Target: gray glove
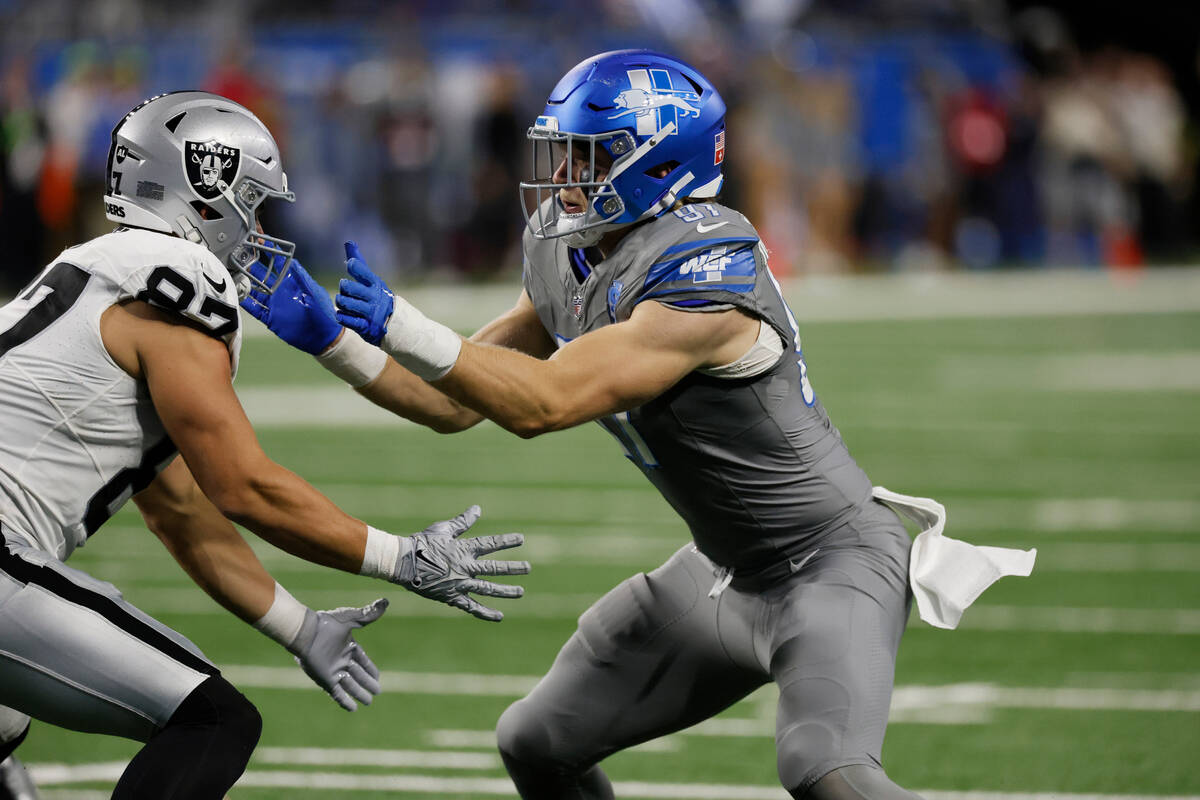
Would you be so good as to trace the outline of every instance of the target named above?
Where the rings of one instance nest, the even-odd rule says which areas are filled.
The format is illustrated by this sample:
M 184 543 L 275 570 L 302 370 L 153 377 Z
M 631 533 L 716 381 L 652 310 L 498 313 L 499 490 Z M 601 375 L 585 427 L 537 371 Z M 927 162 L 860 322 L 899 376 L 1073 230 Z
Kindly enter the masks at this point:
M 367 706 L 380 691 L 379 670 L 353 638 L 352 631 L 378 619 L 388 607 L 388 600 L 381 598 L 362 608 L 346 607 L 325 611 L 308 610 L 300 631 L 289 648 L 304 672 L 326 691 L 337 703 L 348 711 L 355 711 L 357 702 Z
M 420 533 L 401 538 L 401 551 L 392 581 L 422 596 L 463 610 L 483 620 L 499 622 L 504 617 L 501 612 L 486 607 L 470 597 L 468 593 L 503 598 L 517 598 L 523 596 L 523 587 L 515 585 L 499 584 L 477 579 L 477 575 L 497 576 L 527 574 L 531 566 L 525 561 L 477 560 L 479 556 L 522 545 L 525 537 L 518 533 L 463 539 L 458 538 L 480 518 L 481 508 L 475 504 L 453 519 L 434 523 Z

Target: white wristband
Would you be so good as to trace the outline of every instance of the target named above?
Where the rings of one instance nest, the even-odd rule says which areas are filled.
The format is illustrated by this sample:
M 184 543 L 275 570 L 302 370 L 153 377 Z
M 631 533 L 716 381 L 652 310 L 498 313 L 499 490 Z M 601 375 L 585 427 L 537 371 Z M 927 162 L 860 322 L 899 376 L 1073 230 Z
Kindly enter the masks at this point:
M 363 562 L 358 574 L 389 580 L 393 580 L 402 549 L 407 552 L 407 539 L 400 537 L 372 527 L 368 526 Z
M 376 379 L 383 371 L 388 360 L 387 354 L 368 343 L 352 331 L 346 329 L 334 345 L 321 354 L 316 356 L 317 361 L 326 369 L 356 389 L 366 385 Z
M 388 330 L 380 344 L 382 349 L 404 367 L 427 382 L 443 378 L 454 366 L 461 350 L 462 338 L 450 328 L 429 319 L 398 295 L 394 300 L 394 309 L 388 325 Z
M 270 608 L 260 619 L 253 623 L 254 627 L 286 648 L 290 648 L 301 630 L 308 608 L 293 597 L 286 589 L 276 582 L 275 587 L 274 600 Z

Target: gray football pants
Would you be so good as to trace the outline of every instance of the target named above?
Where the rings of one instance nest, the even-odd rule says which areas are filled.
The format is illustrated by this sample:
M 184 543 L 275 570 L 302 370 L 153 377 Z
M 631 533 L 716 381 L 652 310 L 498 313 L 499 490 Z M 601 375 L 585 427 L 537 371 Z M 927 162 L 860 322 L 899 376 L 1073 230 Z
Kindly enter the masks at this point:
M 873 524 L 847 525 L 832 536 L 791 576 L 768 587 L 747 587 L 737 580 L 715 599 L 707 596 L 714 579 L 710 564 L 688 545 L 650 574 L 638 574 L 617 586 L 580 617 L 578 628 L 560 652 L 550 670 L 528 696 L 511 706 L 498 721 L 498 744 L 523 799 L 588 800 L 613 796 L 607 780 L 595 764 L 614 752 L 687 727 L 712 716 L 771 680 L 780 688 L 775 734 L 779 780 L 796 798 L 805 795 L 822 777 L 841 767 L 863 764 L 890 786 L 879 765 L 890 703 L 895 659 L 911 601 L 906 580 L 910 537 L 890 511 L 872 515 Z
M 118 589 L 64 564 L 50 555 L 10 539 L 0 543 L 0 708 L 0 733 L 16 728 L 27 715 L 62 727 L 146 741 L 164 726 L 181 703 L 200 684 L 218 672 L 194 644 L 124 601 Z

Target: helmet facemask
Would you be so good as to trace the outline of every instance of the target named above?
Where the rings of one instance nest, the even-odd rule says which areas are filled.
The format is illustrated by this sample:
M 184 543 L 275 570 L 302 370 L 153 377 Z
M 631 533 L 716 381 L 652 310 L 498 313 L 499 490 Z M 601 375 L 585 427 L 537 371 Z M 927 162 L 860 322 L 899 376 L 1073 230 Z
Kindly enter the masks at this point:
M 681 200 L 715 199 L 723 183 L 722 167 L 725 153 L 725 105 L 713 85 L 691 66 L 669 56 L 649 50 L 622 50 L 600 53 L 581 62 L 564 75 L 549 94 L 544 110 L 526 136 L 533 142 L 534 180 L 521 183 L 522 201 L 531 235 L 538 239 L 564 238 L 569 246 L 596 242 L 606 234 L 665 214 Z M 576 150 L 574 168 L 569 182 L 554 182 L 554 173 L 561 161 L 554 157 L 553 146 Z M 580 214 L 567 214 L 559 194 L 565 187 L 572 196 L 582 191 L 587 200 Z M 596 178 L 602 154 L 611 159 L 611 167 L 601 181 Z M 582 200 L 566 198 L 569 208 Z
M 632 137 L 620 130 L 596 134 L 579 134 L 559 131 L 543 117 L 527 133 L 532 145 L 532 180 L 520 182 L 522 202 L 530 232 L 537 239 L 564 238 L 569 247 L 593 246 L 607 232 L 630 224 L 633 220 L 619 220 L 625 214 L 625 206 L 613 181 L 636 156 Z M 567 212 L 562 204 L 560 191 L 578 188 L 586 198 L 583 212 Z M 555 181 L 555 174 L 564 164 L 567 173 L 565 182 Z M 576 162 L 582 162 L 577 178 Z M 602 179 L 596 179 L 598 172 L 604 173 Z
M 296 247 L 295 243 L 267 233 L 262 230 L 258 217 L 262 204 L 268 197 L 294 203 L 294 193 L 287 191 L 277 191 L 251 178 L 242 178 L 235 191 L 229 191 L 227 198 L 245 222 L 247 232 L 228 252 L 223 260 L 232 271 L 240 299 L 251 298 L 251 302 L 262 306 L 258 293 L 264 298 L 269 297 L 290 269 Z M 263 267 L 255 271 L 250 269 L 256 262 Z

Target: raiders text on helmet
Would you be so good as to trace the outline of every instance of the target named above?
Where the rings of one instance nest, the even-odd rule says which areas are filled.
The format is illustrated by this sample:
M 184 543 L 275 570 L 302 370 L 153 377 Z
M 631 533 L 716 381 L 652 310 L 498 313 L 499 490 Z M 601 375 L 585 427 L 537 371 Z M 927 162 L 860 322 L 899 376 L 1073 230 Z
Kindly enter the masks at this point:
M 293 201 L 274 138 L 260 120 L 245 107 L 210 92 L 186 91 L 155 96 L 134 108 L 114 127 L 107 168 L 106 213 L 109 219 L 127 225 L 178 235 L 208 248 L 232 271 L 243 297 L 253 282 L 267 294 L 289 267 L 295 244 L 257 231 L 256 210 L 267 197 Z M 248 265 L 260 259 L 272 268 L 261 280 L 250 275 Z
M 625 50 L 602 53 L 585 60 L 568 72 L 552 91 L 544 111 L 527 133 L 533 144 L 533 180 L 520 183 L 525 215 L 533 237 L 562 238 L 573 248 L 593 245 L 605 232 L 665 213 L 680 198 L 713 198 L 719 193 L 723 180 L 721 169 L 725 152 L 725 103 L 704 75 L 680 60 L 648 50 Z M 557 197 L 559 189 L 579 186 L 588 198 L 587 208 L 579 214 L 566 213 Z M 553 183 L 554 171 L 569 153 L 589 164 L 578 180 L 570 173 L 567 183 Z M 602 151 L 600 163 L 612 161 L 606 177 L 596 181 L 597 154 Z

